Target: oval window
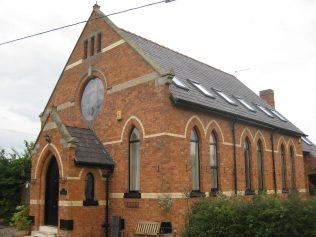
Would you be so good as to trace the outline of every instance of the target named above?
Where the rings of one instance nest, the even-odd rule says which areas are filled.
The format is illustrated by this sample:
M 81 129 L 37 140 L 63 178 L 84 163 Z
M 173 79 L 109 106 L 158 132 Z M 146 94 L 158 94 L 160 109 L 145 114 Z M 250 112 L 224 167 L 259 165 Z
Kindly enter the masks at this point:
M 81 98 L 81 111 L 83 116 L 86 120 L 90 121 L 94 119 L 98 113 L 103 103 L 104 99 L 104 87 L 102 82 L 99 78 L 95 78 L 90 80 L 89 81 L 85 87 Z

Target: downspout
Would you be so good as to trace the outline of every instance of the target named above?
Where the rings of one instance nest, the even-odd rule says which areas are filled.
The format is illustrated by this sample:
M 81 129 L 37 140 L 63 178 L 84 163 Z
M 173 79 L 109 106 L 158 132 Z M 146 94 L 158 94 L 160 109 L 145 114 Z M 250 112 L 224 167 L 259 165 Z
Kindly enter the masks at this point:
M 271 132 L 270 137 L 271 143 L 272 153 L 272 157 L 273 173 L 273 177 L 274 189 L 276 195 L 277 193 L 276 178 L 275 165 L 275 161 L 274 148 L 274 144 L 273 133 L 275 132 Z
M 233 144 L 233 160 L 234 164 L 233 162 L 234 168 L 233 166 L 234 183 L 234 190 L 236 196 L 237 194 L 237 170 L 236 165 L 237 167 L 236 154 L 236 134 L 234 133 L 236 133 L 235 129 L 236 131 L 236 126 L 237 118 L 235 118 L 232 123 L 232 128 Z
M 106 194 L 105 209 L 105 221 L 103 225 L 103 226 L 105 229 L 105 237 L 109 237 L 109 230 L 110 226 L 109 221 L 109 189 L 110 179 L 113 173 L 113 169 L 109 169 L 106 174 L 102 176 L 106 178 L 105 183 L 105 190 Z

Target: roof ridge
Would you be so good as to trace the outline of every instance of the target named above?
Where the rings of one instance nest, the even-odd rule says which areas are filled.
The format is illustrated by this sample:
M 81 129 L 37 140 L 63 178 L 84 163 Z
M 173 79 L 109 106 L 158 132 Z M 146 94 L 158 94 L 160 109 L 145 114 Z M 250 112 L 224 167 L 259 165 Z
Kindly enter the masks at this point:
M 171 51 L 175 53 L 183 56 L 187 58 L 202 64 L 213 69 L 228 75 L 232 76 L 233 78 L 239 80 L 235 76 L 220 69 L 214 67 L 208 64 L 197 59 L 191 57 L 175 50 L 168 47 L 160 44 L 144 37 L 129 31 L 122 28 L 118 28 L 124 32 L 134 35 L 143 39 L 147 41 L 157 45 L 161 47 Z

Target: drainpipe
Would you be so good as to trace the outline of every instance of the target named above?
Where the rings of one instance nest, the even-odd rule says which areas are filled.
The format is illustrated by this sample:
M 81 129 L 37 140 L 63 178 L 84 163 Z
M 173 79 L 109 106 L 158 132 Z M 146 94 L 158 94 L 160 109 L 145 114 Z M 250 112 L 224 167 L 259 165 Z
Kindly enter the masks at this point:
M 110 226 L 109 221 L 109 189 L 110 179 L 113 173 L 113 170 L 112 169 L 108 170 L 106 174 L 102 176 L 106 178 L 105 183 L 106 200 L 105 203 L 105 221 L 103 225 L 103 226 L 105 229 L 105 237 L 109 237 L 109 230 Z
M 274 144 L 273 133 L 275 132 L 271 132 L 270 137 L 271 143 L 272 153 L 272 157 L 273 173 L 273 177 L 274 189 L 276 195 L 277 193 L 276 178 L 275 165 L 275 161 L 274 148 Z
M 233 144 L 233 158 L 234 164 L 233 162 L 234 168 L 233 166 L 234 183 L 234 189 L 236 196 L 237 194 L 237 167 L 236 169 L 237 164 L 235 163 L 237 163 L 236 158 L 236 134 L 234 133 L 236 133 L 235 129 L 236 131 L 236 126 L 237 118 L 235 118 L 232 123 L 232 128 Z

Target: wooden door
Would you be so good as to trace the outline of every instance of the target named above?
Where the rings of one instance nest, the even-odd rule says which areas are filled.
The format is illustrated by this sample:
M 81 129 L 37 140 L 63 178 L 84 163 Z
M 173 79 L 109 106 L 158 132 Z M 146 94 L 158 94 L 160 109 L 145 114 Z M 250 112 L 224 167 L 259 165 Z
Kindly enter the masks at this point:
M 55 157 L 53 157 L 50 162 L 47 169 L 46 178 L 45 200 L 45 225 L 49 225 L 58 226 L 58 211 L 59 189 L 59 174 L 57 161 L 56 161 Z

